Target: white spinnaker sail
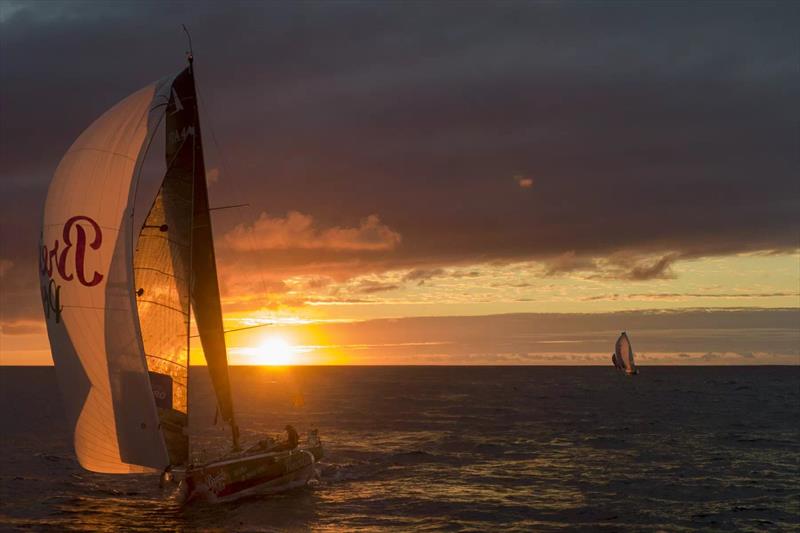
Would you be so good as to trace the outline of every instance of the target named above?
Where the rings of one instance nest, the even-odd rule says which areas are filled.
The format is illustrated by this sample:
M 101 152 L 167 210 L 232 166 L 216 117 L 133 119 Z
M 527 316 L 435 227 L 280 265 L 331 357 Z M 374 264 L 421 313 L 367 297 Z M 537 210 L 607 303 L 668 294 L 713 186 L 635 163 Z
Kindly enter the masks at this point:
M 139 90 L 106 112 L 81 134 L 62 159 L 51 183 L 45 205 L 41 244 L 40 275 L 48 334 L 59 383 L 69 421 L 74 429 L 74 448 L 80 464 L 87 470 L 105 473 L 136 473 L 162 469 L 169 463 L 148 376 L 136 312 L 132 265 L 132 187 L 145 147 L 164 112 L 172 81 L 172 76 Z
M 615 356 L 622 366 L 621 369 L 625 370 L 628 374 L 636 373 L 636 368 L 634 363 L 632 346 L 626 333 L 624 331 L 617 340 L 615 348 Z

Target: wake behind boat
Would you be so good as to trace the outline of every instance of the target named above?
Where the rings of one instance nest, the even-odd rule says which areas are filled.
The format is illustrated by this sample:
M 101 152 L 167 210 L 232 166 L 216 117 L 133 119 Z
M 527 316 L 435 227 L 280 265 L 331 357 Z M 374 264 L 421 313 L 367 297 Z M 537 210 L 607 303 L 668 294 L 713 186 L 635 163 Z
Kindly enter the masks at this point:
M 95 472 L 116 474 L 158 472 L 180 483 L 186 500 L 205 497 L 215 502 L 257 492 L 275 492 L 306 483 L 314 476 L 314 465 L 322 456 L 322 445 L 315 431 L 301 446 L 296 432 L 287 445 L 269 445 L 267 440 L 242 452 L 231 394 L 192 57 L 184 70 L 135 92 L 102 115 L 75 141 L 58 166 L 48 192 L 41 235 L 40 280 L 49 340 L 69 423 L 73 429 L 75 453 L 82 468 Z M 189 377 L 192 313 L 215 393 L 219 417 L 231 428 L 232 452 L 211 462 L 193 464 L 189 431 Z M 142 228 L 136 233 L 133 221 L 136 188 L 146 153 L 162 121 L 166 127 L 165 174 Z
M 629 375 L 633 375 L 638 374 L 638 370 L 634 362 L 634 353 L 629 339 L 626 332 L 622 332 L 615 345 L 615 351 L 612 355 L 612 362 L 617 369 Z

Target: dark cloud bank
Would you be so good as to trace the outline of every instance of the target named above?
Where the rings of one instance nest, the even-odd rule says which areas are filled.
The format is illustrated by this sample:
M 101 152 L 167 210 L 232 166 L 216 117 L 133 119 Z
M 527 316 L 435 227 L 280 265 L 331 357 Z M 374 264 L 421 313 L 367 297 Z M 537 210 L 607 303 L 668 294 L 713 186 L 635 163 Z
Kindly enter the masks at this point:
M 345 260 L 377 270 L 401 266 L 435 269 L 448 264 L 493 260 L 543 259 L 558 273 L 622 252 L 644 260 L 618 276 L 634 280 L 670 276 L 670 263 L 683 258 L 751 251 L 790 251 L 799 248 L 798 112 L 800 7 L 793 2 L 621 3 L 285 3 L 259 2 L 26 3 L 0 3 L 0 235 L 4 268 L 4 311 L 36 307 L 35 249 L 46 186 L 61 156 L 84 127 L 109 106 L 142 85 L 182 67 L 185 44 L 179 23 L 189 24 L 194 38 L 210 165 L 220 170 L 211 194 L 218 205 L 248 201 L 253 205 L 245 223 L 253 224 L 262 212 L 275 219 L 294 211 L 311 215 L 322 236 L 327 228 L 360 228 L 371 214 L 397 239 L 391 249 L 340 249 L 315 253 L 228 250 L 225 261 L 257 260 L 263 267 L 299 268 L 312 262 Z M 239 215 L 219 214 L 216 227 L 221 237 L 243 220 Z M 21 296 L 9 301 L 12 286 Z

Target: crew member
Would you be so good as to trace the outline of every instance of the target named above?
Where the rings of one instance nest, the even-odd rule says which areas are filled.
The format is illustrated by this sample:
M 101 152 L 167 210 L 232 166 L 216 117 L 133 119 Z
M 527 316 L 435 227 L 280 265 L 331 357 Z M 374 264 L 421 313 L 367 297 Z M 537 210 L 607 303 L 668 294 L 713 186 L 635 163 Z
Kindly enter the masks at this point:
M 297 447 L 299 443 L 299 437 L 298 433 L 294 427 L 288 424 L 284 427 L 287 437 L 287 449 L 291 450 Z

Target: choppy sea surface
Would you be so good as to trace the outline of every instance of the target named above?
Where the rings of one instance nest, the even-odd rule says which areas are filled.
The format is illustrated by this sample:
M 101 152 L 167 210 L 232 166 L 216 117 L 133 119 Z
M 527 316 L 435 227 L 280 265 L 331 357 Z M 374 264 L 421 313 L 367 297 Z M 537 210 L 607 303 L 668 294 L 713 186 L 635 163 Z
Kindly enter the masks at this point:
M 226 504 L 194 504 L 182 507 L 157 487 L 157 477 L 97 475 L 82 470 L 74 459 L 53 368 L 0 368 L 0 530 L 104 531 L 205 530 L 233 531 L 358 530 L 601 530 L 618 531 L 715 529 L 720 530 L 797 530 L 800 516 L 800 367 L 643 367 L 639 376 L 628 378 L 604 367 L 303 367 L 291 369 L 240 367 L 231 369 L 236 405 L 245 440 L 276 433 L 289 421 L 301 430 L 318 428 L 327 449 L 318 483 L 277 496 L 253 497 Z M 213 425 L 213 397 L 204 368 L 192 369 L 192 421 L 196 453 L 210 455 L 227 444 L 227 432 Z

